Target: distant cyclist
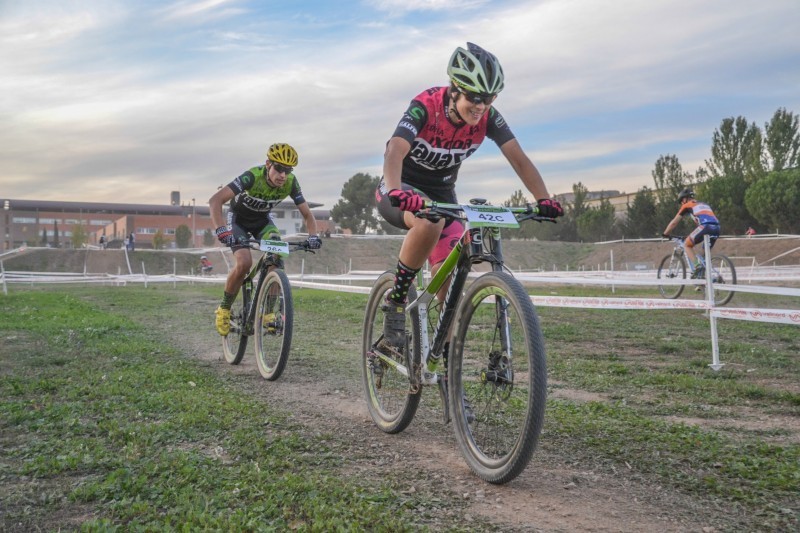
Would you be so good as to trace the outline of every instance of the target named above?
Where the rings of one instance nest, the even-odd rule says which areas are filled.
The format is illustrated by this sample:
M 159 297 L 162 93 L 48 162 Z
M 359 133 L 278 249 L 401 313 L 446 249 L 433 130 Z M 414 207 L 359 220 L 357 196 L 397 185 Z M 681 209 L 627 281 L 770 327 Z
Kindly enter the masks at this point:
M 271 217 L 271 210 L 287 197 L 291 197 L 303 217 L 309 236 L 307 241 L 310 249 L 317 249 L 321 247 L 315 219 L 309 208 L 293 170 L 298 162 L 298 154 L 294 148 L 284 143 L 276 143 L 268 148 L 266 164 L 249 169 L 213 195 L 209 200 L 211 218 L 216 227 L 215 232 L 221 243 L 231 247 L 236 263 L 227 278 L 222 300 L 216 311 L 216 329 L 220 335 L 225 336 L 229 333 L 231 308 L 243 282 L 252 267 L 251 248 L 245 243 L 251 236 L 258 239 L 267 238 L 280 232 Z M 230 201 L 230 207 L 226 219 L 223 214 L 223 204 Z
M 461 163 L 476 151 L 486 137 L 495 142 L 525 186 L 538 201 L 539 213 L 547 217 L 563 216 L 563 210 L 558 202 L 551 199 L 540 173 L 522 149 L 504 118 L 492 105 L 504 86 L 504 73 L 496 56 L 474 44 L 468 42 L 466 49 L 458 47 L 451 56 L 447 69 L 450 85 L 427 89 L 414 98 L 400 120 L 386 147 L 382 178 L 376 191 L 379 213 L 392 225 L 408 231 L 401 248 L 395 273 L 394 287 L 384 305 L 384 341 L 397 348 L 404 343 L 404 311 L 410 283 L 428 258 L 434 274 L 459 239 L 464 229 L 460 221 L 448 220 L 433 221 L 416 217 L 412 214 L 421 208 L 425 198 L 440 202 L 457 203 L 455 184 Z
M 693 278 L 701 278 L 704 274 L 704 270 L 693 249 L 695 245 L 703 242 L 704 238 L 708 236 L 709 246 L 713 247 L 720 234 L 720 228 L 719 221 L 712 209 L 707 203 L 697 201 L 693 190 L 686 188 L 679 193 L 678 199 L 680 206 L 678 213 L 669 223 L 662 235 L 667 238 L 671 238 L 671 233 L 680 222 L 683 216 L 690 215 L 698 226 L 685 238 L 685 253 L 694 266 Z
M 205 275 L 210 273 L 213 269 L 213 265 L 207 257 L 207 256 L 203 255 L 200 259 L 201 274 Z

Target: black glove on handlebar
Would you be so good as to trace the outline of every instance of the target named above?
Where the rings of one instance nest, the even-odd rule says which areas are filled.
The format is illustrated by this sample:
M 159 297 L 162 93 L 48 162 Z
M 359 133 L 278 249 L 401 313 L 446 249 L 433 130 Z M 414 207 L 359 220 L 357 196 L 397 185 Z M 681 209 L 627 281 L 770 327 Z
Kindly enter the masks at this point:
M 322 242 L 319 236 L 315 235 L 312 235 L 308 237 L 307 242 L 308 248 L 312 250 L 320 249 L 322 245 Z

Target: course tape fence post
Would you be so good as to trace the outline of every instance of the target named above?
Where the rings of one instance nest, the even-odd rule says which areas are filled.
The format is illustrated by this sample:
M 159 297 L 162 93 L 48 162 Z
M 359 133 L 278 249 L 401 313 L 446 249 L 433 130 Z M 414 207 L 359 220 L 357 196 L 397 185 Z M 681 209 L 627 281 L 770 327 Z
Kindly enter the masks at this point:
M 711 333 L 712 361 L 709 367 L 718 371 L 724 364 L 719 361 L 719 337 L 717 318 L 800 325 L 800 309 L 733 308 L 715 306 L 713 292 L 717 289 L 728 291 L 800 297 L 800 289 L 783 286 L 714 284 L 711 278 L 711 270 L 707 267 L 705 280 L 688 279 L 674 280 L 656 279 L 653 273 L 636 273 L 642 276 L 622 275 L 618 272 L 604 273 L 587 272 L 581 277 L 566 273 L 553 272 L 548 274 L 525 272 L 513 273 L 520 281 L 530 284 L 554 283 L 578 286 L 596 285 L 613 286 L 700 285 L 711 287 L 703 300 L 622 297 L 538 296 L 529 296 L 536 306 L 597 309 L 660 310 L 691 310 L 702 311 L 709 317 Z M 185 281 L 192 283 L 225 283 L 225 276 L 176 275 L 174 265 L 172 274 L 148 276 L 142 261 L 142 275 L 117 275 L 103 274 L 5 271 L 0 259 L 0 275 L 4 294 L 8 293 L 7 284 L 16 283 L 70 283 L 111 283 L 124 286 L 129 282 L 155 283 Z M 351 271 L 343 275 L 308 275 L 303 267 L 300 274 L 289 275 L 293 287 L 363 294 L 369 294 L 372 285 L 381 272 L 377 271 Z M 799 279 L 796 269 L 782 270 L 773 268 L 770 272 L 761 272 L 758 278 L 771 282 L 784 281 L 795 284 Z M 705 244 L 705 257 L 710 258 L 710 248 Z M 477 277 L 483 273 L 474 273 L 470 276 Z M 229 266 L 228 259 L 223 252 L 223 257 Z
M 719 355 L 719 339 L 716 318 L 710 311 L 715 308 L 714 301 L 714 297 L 715 291 L 712 273 L 712 260 L 710 243 L 710 239 L 704 238 L 704 245 L 705 270 L 706 286 L 711 289 L 705 291 L 706 298 L 708 306 L 712 349 L 712 362 L 709 366 L 716 371 L 720 370 L 724 364 L 720 362 Z

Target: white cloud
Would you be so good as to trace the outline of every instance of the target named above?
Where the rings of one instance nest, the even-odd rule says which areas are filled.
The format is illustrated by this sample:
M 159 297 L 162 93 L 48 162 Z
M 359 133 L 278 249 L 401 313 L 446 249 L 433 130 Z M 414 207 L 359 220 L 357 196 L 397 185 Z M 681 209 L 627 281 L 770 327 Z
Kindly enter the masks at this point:
M 201 1 L 187 0 L 180 0 L 180 1 L 172 3 L 158 10 L 157 13 L 166 21 L 174 21 L 177 19 L 201 19 L 207 21 L 215 18 L 235 16 L 246 11 L 243 8 L 235 7 L 235 4 L 240 4 L 242 0 L 205 0 Z
M 489 0 L 364 0 L 363 4 L 381 11 L 386 11 L 392 13 L 419 11 L 437 11 L 450 10 L 457 12 L 490 4 Z
M 151 28 L 148 7 L 131 14 L 118 4 L 75 3 L 39 22 L 32 9 L 0 21 L 0 117 L 7 126 L 0 130 L 0 176 L 7 196 L 29 196 L 31 181 L 58 174 L 57 184 L 40 189 L 62 200 L 86 199 L 85 183 L 98 201 L 119 201 L 120 188 L 131 202 L 164 202 L 173 188 L 204 201 L 216 187 L 262 159 L 267 144 L 279 140 L 295 144 L 301 156 L 298 174 L 310 200 L 334 204 L 344 182 L 357 172 L 380 174 L 384 146 L 409 100 L 424 88 L 446 83 L 445 64 L 453 49 L 471 40 L 499 56 L 509 81 L 497 104 L 544 175 L 551 193 L 570 191 L 573 183 L 631 191 L 651 184 L 650 169 L 660 153 L 677 153 L 685 169 L 694 172 L 709 148 L 712 131 L 726 115 L 743 114 L 762 125 L 780 105 L 800 113 L 798 42 L 787 20 L 797 1 L 764 0 L 756 8 L 742 1 L 624 3 L 609 1 L 567 0 L 491 4 L 462 18 L 439 17 L 445 8 L 457 10 L 452 1 L 372 2 L 369 6 L 389 13 L 383 18 L 341 7 L 339 16 L 310 18 L 309 3 L 301 2 L 236 19 L 241 9 L 257 9 L 256 4 L 220 0 L 172 3 L 156 14 L 171 23 Z M 488 182 L 506 198 L 522 185 L 497 149 L 487 145 L 464 165 L 459 183 L 460 197 L 478 196 Z M 64 14 L 63 27 L 25 47 L 17 44 Z M 420 17 L 397 17 L 396 11 L 427 10 L 437 19 L 433 29 Z M 84 59 L 90 52 L 106 60 L 97 66 Z

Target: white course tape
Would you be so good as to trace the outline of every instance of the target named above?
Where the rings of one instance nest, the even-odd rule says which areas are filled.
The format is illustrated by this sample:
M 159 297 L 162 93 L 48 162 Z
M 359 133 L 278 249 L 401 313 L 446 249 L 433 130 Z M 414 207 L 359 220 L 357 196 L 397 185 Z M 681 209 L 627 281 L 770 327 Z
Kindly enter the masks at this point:
M 715 308 L 711 310 L 711 316 L 719 318 L 733 319 L 751 321 L 781 323 L 787 324 L 800 325 L 800 310 L 784 309 L 760 309 L 738 308 Z
M 637 298 L 614 298 L 551 296 L 530 296 L 534 305 L 543 306 L 606 309 L 649 309 L 653 310 L 668 309 L 693 309 L 704 310 L 708 309 L 708 302 L 698 300 L 680 300 Z
M 335 291 L 339 292 L 343 292 L 365 294 L 369 294 L 371 290 L 371 287 L 357 286 L 334 284 L 329 284 L 310 282 L 292 280 L 291 283 L 292 287 L 301 287 Z

